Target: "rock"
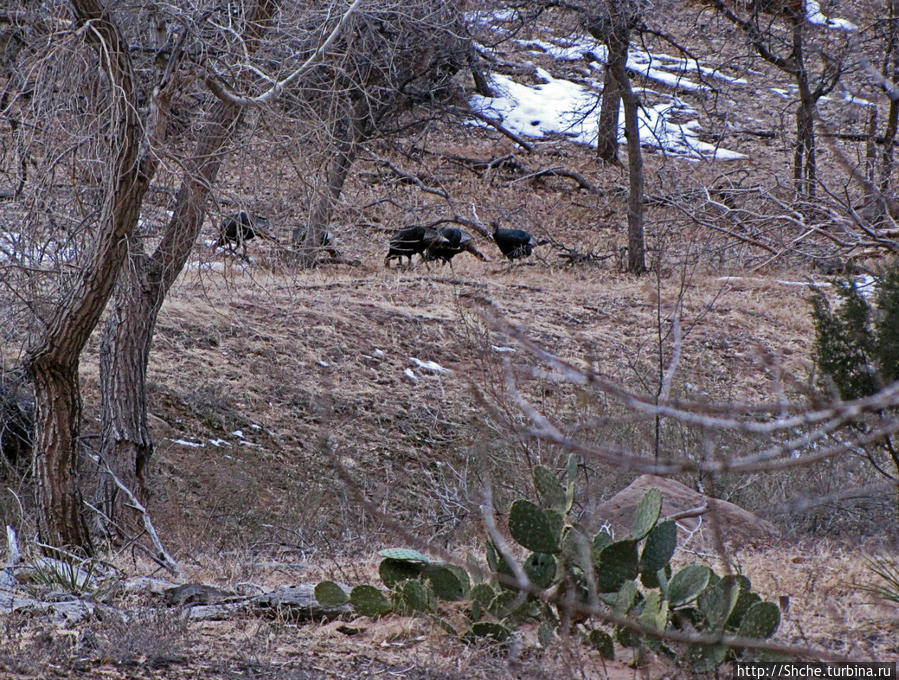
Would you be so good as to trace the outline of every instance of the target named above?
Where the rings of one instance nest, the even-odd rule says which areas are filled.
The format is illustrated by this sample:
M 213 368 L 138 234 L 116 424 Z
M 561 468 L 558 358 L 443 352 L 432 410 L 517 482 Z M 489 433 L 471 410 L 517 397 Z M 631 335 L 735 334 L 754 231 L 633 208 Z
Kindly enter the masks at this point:
M 707 497 L 674 480 L 645 473 L 609 500 L 587 510 L 584 523 L 594 533 L 605 521 L 610 524 L 617 538 L 623 538 L 631 533 L 634 511 L 643 495 L 651 488 L 659 489 L 663 498 L 661 519 L 707 505 L 706 511 L 699 517 L 690 517 L 678 520 L 680 538 L 679 545 L 692 533 L 688 546 L 697 549 L 714 549 L 716 543 L 713 528 L 713 522 L 719 522 L 723 539 L 733 547 L 741 547 L 746 544 L 767 542 L 779 536 L 779 532 L 773 524 L 730 502 Z

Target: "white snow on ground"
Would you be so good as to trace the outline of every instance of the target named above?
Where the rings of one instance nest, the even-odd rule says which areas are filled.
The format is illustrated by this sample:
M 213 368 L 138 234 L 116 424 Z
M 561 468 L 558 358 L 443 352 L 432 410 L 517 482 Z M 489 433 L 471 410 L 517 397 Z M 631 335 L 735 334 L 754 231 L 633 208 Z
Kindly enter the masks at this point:
M 410 361 L 419 368 L 426 371 L 438 373 L 447 373 L 452 371 L 431 360 L 423 361 L 415 357 L 409 357 Z
M 546 70 L 538 68 L 537 75 L 546 82 L 533 86 L 520 84 L 505 75 L 493 74 L 492 86 L 500 95 L 491 99 L 474 94 L 470 101 L 473 108 L 487 116 L 500 120 L 506 127 L 523 136 L 538 138 L 552 134 L 566 135 L 576 142 L 593 146 L 596 142 L 596 118 L 598 114 L 599 96 L 595 91 L 568 80 L 553 78 Z M 743 154 L 725 149 L 716 149 L 714 145 L 699 140 L 700 127 L 698 121 L 692 120 L 682 124 L 672 122 L 669 118 L 672 114 L 692 114 L 692 109 L 674 96 L 669 102 L 640 108 L 641 142 L 645 145 L 662 149 L 668 152 L 695 158 L 715 158 L 721 160 L 744 158 Z M 623 115 L 621 115 L 621 138 L 623 138 Z
M 196 448 L 200 448 L 205 447 L 205 444 L 201 442 L 194 442 L 186 440 L 180 439 L 169 439 L 169 441 L 179 445 Z
M 830 28 L 852 31 L 857 30 L 857 26 L 848 20 L 829 18 L 822 14 L 819 2 L 816 0 L 806 0 L 806 13 L 809 23 L 820 25 Z

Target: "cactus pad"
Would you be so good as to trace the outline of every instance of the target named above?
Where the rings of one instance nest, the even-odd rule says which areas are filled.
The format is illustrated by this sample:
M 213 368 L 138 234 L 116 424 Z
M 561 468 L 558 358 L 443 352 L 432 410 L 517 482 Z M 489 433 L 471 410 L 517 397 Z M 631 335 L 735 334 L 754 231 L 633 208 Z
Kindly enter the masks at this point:
M 323 581 L 315 586 L 314 593 L 316 600 L 324 607 L 339 607 L 349 602 L 349 597 L 345 590 L 339 585 L 332 581 Z
M 773 602 L 756 602 L 747 610 L 742 619 L 738 632 L 738 636 L 765 639 L 769 638 L 778 628 L 780 621 L 780 610 Z
M 708 586 L 712 571 L 704 565 L 690 565 L 682 569 L 675 574 L 668 585 L 668 599 L 670 607 L 674 608 L 688 603 L 697 598 L 702 591 Z
M 517 543 L 534 552 L 557 553 L 561 527 L 559 527 L 559 534 L 555 532 L 554 524 L 540 507 L 526 500 L 519 499 L 512 504 L 509 516 L 509 531 Z
M 647 491 L 641 499 L 634 513 L 633 528 L 633 539 L 639 540 L 646 536 L 653 528 L 656 524 L 660 516 L 662 504 L 662 497 L 661 493 L 658 489 L 652 488 Z
M 609 592 L 618 591 L 624 582 L 635 579 L 638 574 L 638 566 L 637 543 L 632 540 L 625 540 L 610 544 L 601 551 L 596 575 L 597 587 L 600 592 Z
M 391 604 L 381 591 L 374 587 L 369 585 L 361 585 L 354 588 L 350 595 L 350 602 L 358 614 L 375 618 L 384 615 L 392 610 Z
M 554 472 L 547 468 L 542 466 L 538 466 L 534 468 L 533 476 L 535 485 L 541 502 L 544 507 L 563 513 L 567 511 L 566 504 L 566 495 L 565 490 L 558 480 Z
M 447 565 L 429 565 L 422 573 L 423 578 L 428 581 L 435 595 L 438 599 L 450 601 L 456 601 L 460 600 L 464 597 L 466 590 L 455 571 Z
M 424 555 L 416 550 L 404 548 L 390 548 L 379 551 L 379 555 L 386 558 L 395 560 L 418 563 L 425 564 L 429 564 L 429 559 Z
M 667 566 L 676 549 L 677 534 L 676 526 L 673 521 L 665 521 L 655 526 L 647 535 L 641 556 L 639 567 L 641 572 L 654 574 L 659 570 Z
M 552 584 L 556 574 L 556 561 L 553 556 L 545 553 L 538 553 L 534 552 L 525 561 L 523 565 L 524 570 L 532 584 L 537 588 L 542 590 L 547 588 Z
M 402 582 L 405 581 L 418 578 L 425 567 L 426 563 L 415 562 L 406 560 L 400 560 L 393 558 L 385 558 L 379 565 L 379 574 L 383 582 L 388 588 L 392 588 Z
M 598 651 L 604 659 L 614 660 L 614 648 L 613 641 L 610 635 L 603 631 L 598 629 L 593 629 L 588 635 L 588 641 L 594 649 Z

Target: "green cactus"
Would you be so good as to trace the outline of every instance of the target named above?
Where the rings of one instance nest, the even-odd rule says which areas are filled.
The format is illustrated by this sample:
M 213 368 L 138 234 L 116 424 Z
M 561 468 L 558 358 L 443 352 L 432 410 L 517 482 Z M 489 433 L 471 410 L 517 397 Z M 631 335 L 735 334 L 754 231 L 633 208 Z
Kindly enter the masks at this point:
M 422 578 L 428 582 L 435 595 L 439 599 L 449 601 L 457 601 L 463 599 L 468 590 L 461 580 L 456 570 L 451 567 L 455 565 L 431 564 L 422 573 Z M 465 578 L 466 583 L 468 578 L 466 573 Z
M 404 581 L 418 578 L 421 574 L 427 563 L 390 558 L 385 558 L 379 565 L 379 574 L 383 582 L 388 588 L 392 588 Z
M 594 629 L 589 632 L 587 638 L 592 647 L 598 651 L 604 659 L 614 660 L 614 644 L 611 636 L 602 630 Z
M 429 564 L 429 559 L 424 555 L 416 550 L 405 548 L 390 548 L 379 551 L 379 555 L 386 558 L 395 560 L 415 563 L 419 563 L 425 565 Z
M 370 585 L 361 585 L 354 588 L 351 592 L 350 597 L 350 601 L 357 613 L 361 615 L 376 618 L 392 611 L 392 606 L 390 602 L 380 590 Z
M 480 619 L 487 610 L 497 594 L 493 587 L 486 583 L 480 583 L 471 588 L 469 595 L 471 602 L 470 616 L 472 621 L 476 621 Z
M 740 625 L 745 614 L 754 603 L 761 602 L 761 597 L 756 593 L 752 592 L 750 580 L 743 575 L 737 575 L 736 580 L 740 587 L 739 596 L 732 612 L 726 624 L 728 628 L 736 630 Z
M 324 607 L 329 607 L 336 608 L 344 605 L 349 602 L 350 598 L 344 589 L 338 584 L 332 581 L 323 581 L 316 585 L 314 589 L 314 594 L 317 601 Z
M 555 510 L 561 513 L 567 513 L 566 500 L 566 494 L 565 490 L 559 482 L 554 472 L 547 468 L 542 466 L 536 466 L 533 473 L 534 482 L 542 505 L 546 508 Z
M 554 520 L 548 518 L 548 513 L 544 512 L 540 507 L 526 500 L 519 499 L 512 504 L 509 516 L 509 531 L 513 538 L 522 546 L 534 552 L 551 553 L 558 553 L 561 528 Z
M 729 648 L 723 645 L 709 644 L 697 644 L 691 646 L 688 653 L 694 672 L 699 673 L 710 673 L 716 670 L 726 659 Z
M 641 571 L 640 576 L 640 581 L 646 588 L 660 588 L 667 599 L 667 590 L 672 571 L 670 564 L 666 564 L 664 568 L 660 569 L 655 572 L 645 571 Z
M 598 592 L 611 592 L 618 591 L 625 581 L 636 579 L 639 572 L 638 566 L 637 543 L 631 539 L 613 543 L 607 546 L 600 552 L 596 578 Z
M 668 585 L 668 601 L 671 608 L 679 607 L 696 599 L 699 595 L 708 585 L 712 574 L 711 569 L 703 565 L 688 565 L 675 574 Z
M 593 538 L 591 546 L 591 557 L 594 567 L 598 567 L 599 563 L 599 556 L 603 549 L 615 541 L 609 532 L 605 530 L 601 530 Z
M 662 502 L 662 497 L 661 493 L 658 489 L 652 488 L 647 491 L 641 499 L 634 513 L 633 526 L 633 536 L 634 540 L 639 540 L 643 538 L 651 531 L 658 521 L 661 512 Z
M 565 565 L 570 565 L 578 567 L 584 572 L 592 568 L 592 551 L 590 542 L 585 533 L 579 527 L 573 526 L 568 526 L 563 531 L 561 542 L 561 559 Z
M 638 600 L 639 592 L 635 583 L 631 580 L 626 580 L 616 594 L 613 607 L 613 612 L 620 616 L 626 616 Z
M 481 621 L 472 624 L 468 634 L 464 638 L 471 643 L 479 639 L 490 638 L 497 642 L 505 642 L 511 635 L 511 630 L 505 626 L 499 623 L 486 621 Z
M 655 590 L 648 593 L 643 604 L 643 610 L 638 617 L 639 623 L 646 627 L 657 631 L 661 631 L 665 629 L 668 619 L 668 602 L 663 599 L 660 592 Z
M 740 595 L 740 585 L 733 576 L 726 576 L 714 585 L 706 588 L 699 596 L 697 600 L 697 606 L 705 617 L 710 632 L 720 633 L 724 631 L 726 622 L 731 615 Z
M 544 553 L 532 553 L 525 561 L 523 565 L 523 569 L 531 582 L 536 588 L 543 589 L 549 588 L 555 578 L 557 569 L 555 556 Z
M 773 602 L 756 602 L 747 610 L 742 619 L 737 635 L 743 637 L 766 639 L 773 635 L 780 623 L 780 610 Z
M 667 566 L 676 549 L 677 531 L 675 523 L 669 520 L 658 524 L 647 534 L 640 559 L 639 568 L 641 572 L 654 574 Z
M 391 601 L 394 612 L 404 616 L 409 616 L 433 610 L 434 606 L 434 595 L 430 588 L 418 580 L 408 580 L 401 585 L 403 586 L 391 594 Z

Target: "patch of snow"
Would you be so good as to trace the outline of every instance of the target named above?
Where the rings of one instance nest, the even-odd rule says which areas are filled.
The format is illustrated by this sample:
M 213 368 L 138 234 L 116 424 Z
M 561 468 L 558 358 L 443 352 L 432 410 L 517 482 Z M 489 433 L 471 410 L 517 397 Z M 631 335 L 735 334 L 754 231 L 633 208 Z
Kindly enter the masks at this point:
M 263 429 L 261 425 L 257 424 L 252 424 L 250 425 L 251 429 L 260 430 L 262 430 Z
M 509 353 L 514 352 L 517 350 L 511 347 L 491 345 L 492 350 L 498 353 Z
M 406 368 L 404 371 L 404 375 L 412 381 L 412 382 L 417 383 L 419 379 L 411 368 Z
M 207 271 L 225 272 L 225 262 L 206 262 L 194 261 L 186 264 L 185 267 L 186 270 Z
M 210 439 L 209 442 L 212 445 L 216 447 L 222 447 L 231 446 L 231 443 L 226 440 L 220 439 Z
M 244 434 L 242 430 L 238 429 L 238 430 L 233 431 L 232 430 L 231 435 L 239 438 L 243 438 Z
M 492 83 L 499 96 L 491 98 L 473 95 L 470 101 L 472 108 L 487 116 L 500 120 L 506 127 L 523 136 L 537 138 L 552 134 L 566 135 L 577 143 L 595 146 L 597 135 L 594 111 L 598 111 L 599 96 L 588 88 L 568 80 L 554 78 L 542 68 L 537 73 L 547 82 L 533 86 L 523 85 L 502 74 L 493 74 Z M 670 98 L 669 102 L 650 107 L 640 107 L 641 142 L 645 145 L 696 158 L 713 158 L 721 160 L 745 158 L 743 154 L 715 147 L 698 139 L 699 125 L 694 119 L 683 126 L 668 119 L 672 113 L 682 114 L 692 111 L 676 98 Z M 623 114 L 619 137 L 623 139 Z
M 821 11 L 820 5 L 817 0 L 806 0 L 806 13 L 809 23 L 817 25 L 821 25 L 830 28 L 851 31 L 857 30 L 857 26 L 851 22 L 844 19 L 834 19 L 826 17 Z
M 443 367 L 439 364 L 433 361 L 423 361 L 415 357 L 409 357 L 410 361 L 419 368 L 430 372 L 443 373 L 448 373 L 452 372 L 451 370 Z
M 863 98 L 857 97 L 847 92 L 842 92 L 841 97 L 845 102 L 861 106 L 877 106 L 874 102 Z
M 324 367 L 328 367 L 331 365 L 327 362 L 322 360 L 318 360 L 317 362 L 319 366 Z
M 201 448 L 205 447 L 205 444 L 201 442 L 194 442 L 186 440 L 180 439 L 171 439 L 170 437 L 169 441 L 179 445 L 195 448 Z
M 774 93 L 783 98 L 788 99 L 792 98 L 792 94 L 790 91 L 778 88 L 769 88 L 769 92 L 770 91 Z

